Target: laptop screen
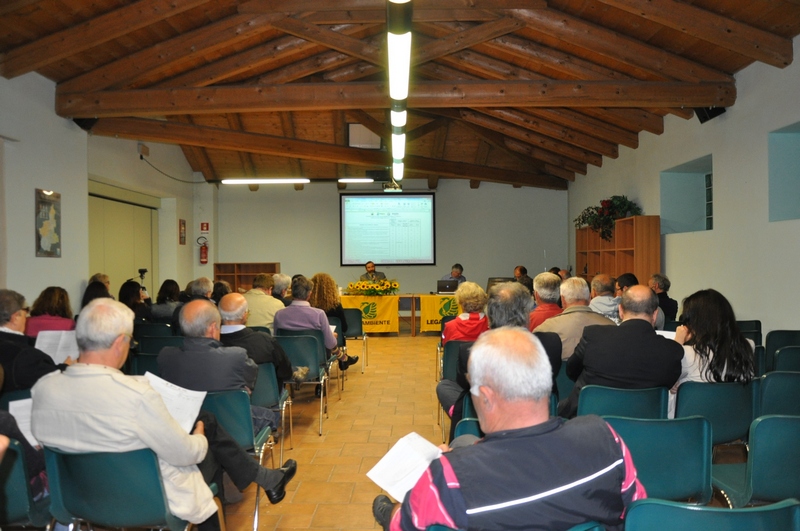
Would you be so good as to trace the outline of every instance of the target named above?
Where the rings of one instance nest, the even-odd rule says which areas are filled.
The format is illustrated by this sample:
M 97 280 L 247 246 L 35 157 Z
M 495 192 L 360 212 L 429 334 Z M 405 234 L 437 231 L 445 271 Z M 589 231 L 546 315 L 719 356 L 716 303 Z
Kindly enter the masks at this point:
M 437 293 L 454 293 L 458 286 L 458 280 L 437 280 Z

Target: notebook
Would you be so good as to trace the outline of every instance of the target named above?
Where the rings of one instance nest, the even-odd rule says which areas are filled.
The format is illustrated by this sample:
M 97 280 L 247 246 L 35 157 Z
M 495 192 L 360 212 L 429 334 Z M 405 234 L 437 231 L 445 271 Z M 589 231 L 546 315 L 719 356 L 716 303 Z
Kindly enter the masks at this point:
M 437 293 L 442 294 L 451 294 L 455 292 L 458 286 L 458 280 L 437 280 Z

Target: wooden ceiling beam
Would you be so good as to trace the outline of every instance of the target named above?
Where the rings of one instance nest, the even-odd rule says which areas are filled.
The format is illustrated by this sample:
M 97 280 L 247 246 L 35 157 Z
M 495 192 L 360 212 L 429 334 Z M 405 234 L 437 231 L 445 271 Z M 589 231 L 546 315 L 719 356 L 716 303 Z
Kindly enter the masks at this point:
M 644 2 L 637 0 L 598 0 L 601 2 L 684 33 L 698 39 L 730 50 L 755 60 L 781 68 L 791 64 L 793 57 L 792 40 L 754 27 L 686 3 L 672 0 L 651 0 Z
M 294 18 L 287 17 L 272 23 L 274 27 L 295 36 L 333 49 L 378 65 L 386 66 L 386 59 L 379 48 L 370 43 L 355 39 L 329 29 Z
M 201 147 L 185 145 L 180 146 L 193 170 L 202 173 L 206 181 L 218 181 L 219 177 L 211 162 L 205 149 Z M 193 125 L 192 117 L 188 115 L 184 116 L 177 115 L 169 118 L 170 121 L 186 124 Z
M 695 82 L 711 81 L 724 82 L 734 82 L 732 76 L 635 39 L 609 29 L 552 9 L 518 10 L 512 12 L 532 29 L 574 46 L 585 48 L 593 53 L 604 55 L 614 62 L 621 62 L 644 70 L 667 79 Z
M 321 2 L 317 0 L 252 0 L 239 6 L 239 13 L 265 13 L 274 12 L 293 13 L 311 11 L 360 11 L 381 10 L 385 12 L 386 6 L 385 0 L 338 0 L 334 2 Z M 453 9 L 484 10 L 517 9 L 534 9 L 547 7 L 546 0 L 414 0 L 413 5 L 414 11 Z
M 512 32 L 525 26 L 521 21 L 511 17 L 505 17 L 497 20 L 480 24 L 466 30 L 454 33 L 426 44 L 413 51 L 411 61 L 413 65 L 421 64 L 446 55 L 471 47 L 480 43 Z
M 282 112 L 280 115 L 282 131 L 284 137 L 292 139 L 296 138 L 294 122 L 291 112 Z M 303 170 L 301 160 L 292 157 L 289 161 L 291 175 L 302 177 L 303 175 Z
M 414 128 L 406 133 L 406 141 L 409 143 L 422 137 L 432 132 L 437 131 L 448 126 L 451 120 L 447 118 L 438 118 L 433 120 L 432 120 L 421 126 Z
M 67 92 L 82 92 L 99 91 L 111 88 L 123 88 L 132 84 L 138 79 L 151 76 L 155 73 L 171 69 L 177 63 L 200 57 L 212 51 L 235 43 L 271 29 L 271 23 L 284 16 L 280 14 L 258 16 L 256 18 L 239 15 L 233 16 L 180 35 L 129 55 L 59 84 L 60 89 Z
M 351 23 L 386 24 L 386 10 L 385 6 L 380 9 L 362 11 L 347 10 L 323 11 L 309 12 L 305 20 L 318 24 L 326 25 L 330 24 Z M 412 15 L 413 22 L 431 22 L 455 20 L 468 21 L 490 21 L 498 18 L 497 12 L 486 10 L 462 9 L 415 9 Z
M 0 16 L 10 14 L 21 9 L 37 3 L 41 0 L 6 0 L 0 7 Z
M 240 151 L 238 153 L 245 175 L 249 177 L 253 177 L 257 175 L 254 162 L 251 153 Z M 240 115 L 232 113 L 228 113 L 226 117 L 230 129 L 237 132 L 244 131 Z M 284 131 L 284 135 L 289 136 L 285 130 Z
M 384 82 L 353 83 L 314 83 L 247 87 L 239 86 L 111 91 L 84 93 L 67 93 L 58 89 L 56 99 L 56 113 L 65 117 L 159 116 L 177 114 L 201 114 L 227 112 L 258 112 L 279 111 L 389 108 L 388 88 Z M 735 103 L 736 89 L 734 83 L 684 83 L 680 82 L 554 81 L 540 82 L 518 81 L 467 81 L 451 82 L 425 81 L 412 84 L 408 101 L 408 108 L 494 107 L 501 105 L 519 107 L 659 107 L 682 106 L 693 107 L 730 106 Z
M 391 154 L 382 151 L 368 150 L 253 133 L 237 132 L 226 129 L 188 125 L 159 120 L 132 118 L 110 118 L 97 121 L 91 134 L 174 144 L 178 144 L 232 151 L 244 151 L 282 157 L 366 166 L 389 166 Z M 435 173 L 449 177 L 482 180 L 556 189 L 567 189 L 564 181 L 551 176 L 475 165 L 451 161 L 436 160 L 424 157 L 407 155 L 405 161 L 407 172 L 422 173 Z
M 210 0 L 140 0 L 63 30 L 51 33 L 44 37 L 11 50 L 0 58 L 0 75 L 9 79 L 30 72 L 35 71 L 68 57 L 85 51 L 142 28 L 206 3 Z

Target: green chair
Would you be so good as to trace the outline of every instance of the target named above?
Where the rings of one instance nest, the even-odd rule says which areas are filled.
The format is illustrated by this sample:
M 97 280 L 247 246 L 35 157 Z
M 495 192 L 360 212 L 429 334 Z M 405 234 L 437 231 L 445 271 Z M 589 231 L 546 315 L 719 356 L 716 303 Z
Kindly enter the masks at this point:
M 263 466 L 264 456 L 268 450 L 272 458 L 272 467 L 275 468 L 271 442 L 270 438 L 272 431 L 270 427 L 263 428 L 258 434 L 254 434 L 250 405 L 250 399 L 246 390 L 231 390 L 233 391 L 208 392 L 201 409 L 214 414 L 218 422 L 241 447 L 254 455 L 259 465 Z M 262 488 L 256 484 L 255 509 L 253 519 L 253 531 L 258 531 L 260 495 Z
M 555 393 L 551 393 L 550 395 L 549 404 L 549 413 L 551 417 L 557 416 L 558 400 L 558 398 Z
M 666 321 L 663 329 L 664 331 L 675 332 L 677 328 L 677 327 L 681 325 L 681 321 Z
M 467 434 L 473 435 L 479 438 L 483 438 L 484 434 L 480 428 L 479 419 L 475 417 L 463 417 L 456 425 L 454 432 L 454 438 Z
M 320 400 L 319 434 L 321 437 L 322 431 L 323 417 L 327 415 L 327 389 L 328 377 L 320 364 L 318 340 L 311 336 L 278 336 L 276 338 L 285 352 L 293 367 L 308 366 L 309 370 L 306 380 L 299 385 L 321 385 Z
M 365 366 L 368 366 L 368 337 L 363 328 L 363 315 L 360 309 L 344 308 L 344 313 L 347 324 L 347 333 L 345 337 L 347 339 L 362 340 L 362 363 L 361 372 L 364 373 Z
M 446 323 L 452 320 L 458 316 L 449 315 L 442 317 L 440 322 L 441 326 L 440 340 L 437 344 L 436 350 L 435 367 L 435 378 L 438 380 L 441 364 L 441 360 L 443 353 L 443 347 L 441 339 L 443 336 L 444 330 Z
M 759 345 L 755 347 L 753 355 L 754 368 L 756 376 L 763 376 L 767 372 L 766 367 L 766 350 L 764 346 Z
M 766 372 L 771 372 L 774 368 L 774 359 L 776 351 L 782 347 L 800 345 L 800 330 L 773 330 L 767 334 L 765 343 L 766 351 Z
M 566 374 L 566 361 L 563 361 L 556 378 L 556 382 L 558 391 L 558 399 L 562 400 L 570 396 L 575 382 L 570 379 Z
M 177 530 L 185 530 L 188 524 L 170 513 L 156 456 L 151 449 L 143 449 L 118 453 L 102 452 L 69 454 L 53 448 L 44 447 L 44 452 L 50 490 L 50 511 L 55 520 L 67 525 L 81 519 L 95 526 L 120 528 L 141 527 Z
M 290 396 L 288 390 L 279 388 L 275 370 L 275 366 L 271 363 L 264 363 L 258 365 L 258 373 L 255 386 L 250 396 L 250 403 L 253 405 L 279 410 L 281 417 L 280 457 L 279 462 L 283 463 L 284 446 L 286 430 L 286 410 L 288 405 L 289 415 L 289 427 L 290 449 L 293 449 L 293 438 L 292 401 Z
M 174 334 L 170 324 L 166 323 L 136 322 L 134 325 L 133 337 L 138 341 L 143 337 L 171 336 Z
M 676 418 L 681 418 L 693 416 L 701 416 L 706 418 L 712 423 L 712 441 L 714 445 L 728 443 L 739 440 L 746 440 L 755 407 L 754 392 L 758 384 L 689 382 L 685 382 L 679 386 L 676 399 Z
M 794 372 L 800 372 L 800 346 L 784 346 L 776 350 L 774 361 L 774 370 L 785 372 L 789 371 Z
M 271 331 L 268 327 L 264 326 L 250 326 L 252 327 L 247 327 L 254 331 L 258 331 L 268 333 L 266 334 L 272 335 Z
M 679 501 L 690 501 L 703 505 L 710 502 L 713 492 L 711 480 L 712 463 L 711 424 L 707 419 L 700 417 L 692 417 L 668 420 L 656 419 L 639 419 L 616 417 L 603 417 L 606 421 L 622 438 L 629 450 L 636 467 L 638 478 L 644 486 L 649 497 Z
M 665 387 L 641 389 L 621 389 L 596 385 L 585 385 L 580 392 L 577 415 L 593 414 L 600 415 L 609 415 L 645 419 L 666 419 L 668 410 L 668 391 Z
M 726 464 L 715 464 L 712 468 L 712 479 L 714 486 L 723 493 L 730 507 L 742 507 L 754 501 L 771 502 L 800 496 L 800 417 L 779 415 L 767 415 L 754 420 L 750 429 L 750 449 L 746 463 Z
M 334 332 L 336 335 L 338 348 L 347 355 L 346 339 L 342 331 L 342 324 L 340 318 L 333 316 L 328 316 L 329 325 L 335 327 Z M 344 390 L 344 386 L 347 370 L 339 371 L 339 378 L 340 390 Z
M 760 320 L 746 320 L 742 321 L 737 321 L 737 324 L 741 333 L 747 338 L 753 340 L 754 344 L 757 346 L 763 345 L 762 340 L 762 328 Z
M 446 379 L 456 381 L 458 366 L 458 357 L 460 348 L 462 344 L 469 343 L 462 341 L 448 341 L 444 346 L 440 370 L 441 379 Z M 443 408 L 439 407 L 439 424 L 442 428 L 442 441 L 445 442 L 446 436 L 444 427 L 445 415 Z M 465 412 L 462 418 L 466 416 Z
M 49 512 L 50 498 L 46 497 L 35 503 L 30 490 L 29 474 L 24 457 L 24 450 L 22 446 L 17 440 L 11 439 L 5 456 L 0 464 L 0 518 L 0 525 L 4 528 L 21 526 L 46 527 L 51 518 Z
M 184 343 L 184 336 L 141 336 L 138 341 L 138 352 L 132 356 L 132 374 L 139 375 L 144 375 L 147 371 L 160 377 L 160 372 L 157 361 L 157 356 L 163 348 L 169 346 L 182 347 Z
M 13 401 L 22 400 L 31 398 L 31 392 L 29 388 L 24 390 L 10 391 L 0 394 L 0 409 L 7 411 L 9 407 L 9 403 Z
M 800 501 L 791 498 L 775 504 L 745 509 L 732 509 L 691 505 L 653 498 L 636 501 L 629 506 L 625 519 L 625 531 L 681 531 L 694 530 L 739 531 L 767 530 L 772 531 L 800 531 Z
M 800 416 L 800 372 L 771 372 L 761 378 L 761 398 L 759 416 L 768 415 L 785 415 Z
M 275 333 L 276 337 L 285 336 L 310 336 L 317 339 L 317 350 L 316 350 L 320 365 L 324 370 L 330 381 L 332 368 L 336 366 L 338 371 L 337 357 L 333 356 L 329 356 L 325 343 L 324 333 L 320 330 L 312 329 L 305 329 L 293 330 L 276 328 Z M 342 397 L 337 384 L 337 393 L 340 399 Z

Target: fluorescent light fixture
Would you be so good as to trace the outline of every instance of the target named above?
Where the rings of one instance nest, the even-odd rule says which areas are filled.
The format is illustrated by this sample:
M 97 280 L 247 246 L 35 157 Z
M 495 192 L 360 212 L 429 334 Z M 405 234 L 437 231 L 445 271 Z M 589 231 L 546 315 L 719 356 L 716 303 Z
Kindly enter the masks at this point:
M 405 127 L 407 122 L 407 110 L 398 111 L 392 110 L 390 114 L 391 125 L 394 127 Z
M 384 184 L 383 187 L 384 192 L 393 192 L 397 193 L 402 192 L 402 186 L 398 183 L 393 180 L 393 181 Z
M 393 159 L 400 160 L 404 159 L 405 149 L 405 144 L 406 136 L 403 132 L 403 134 L 392 134 L 392 155 Z
M 375 179 L 369 178 L 341 178 L 337 180 L 340 183 L 373 183 Z
M 389 31 L 387 35 L 389 66 L 389 74 L 390 98 L 397 100 L 404 100 L 408 98 L 410 68 L 411 42 L 412 36 L 411 31 L 401 34 L 396 34 Z
M 392 169 L 394 181 L 402 181 L 403 177 L 404 169 L 404 163 L 401 161 L 394 161 Z
M 243 178 L 239 179 L 223 179 L 220 183 L 227 185 L 239 185 L 262 184 L 305 184 L 310 183 L 310 179 L 304 178 Z

